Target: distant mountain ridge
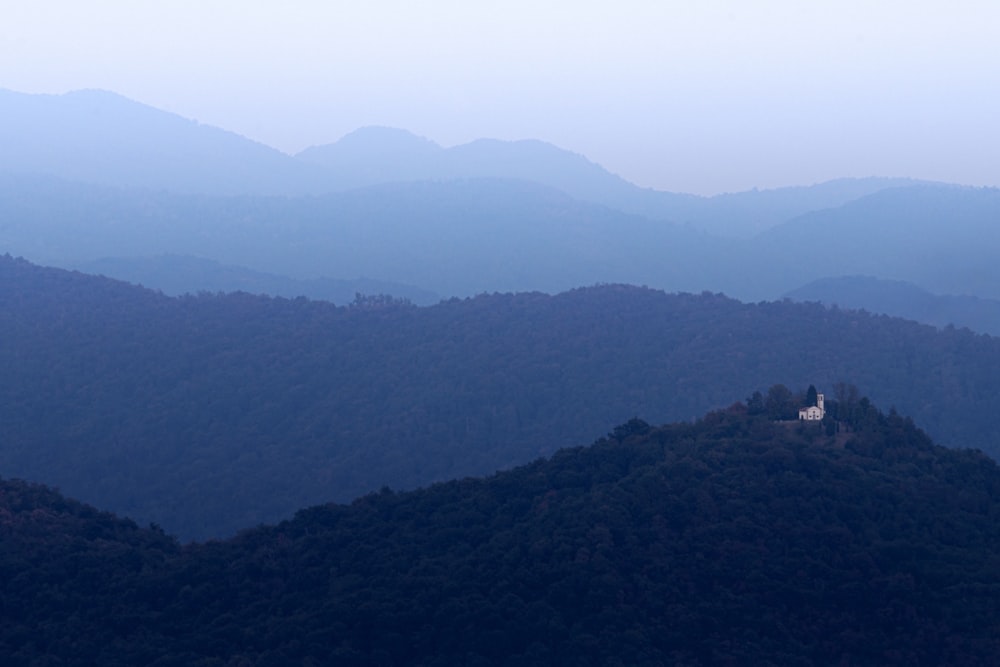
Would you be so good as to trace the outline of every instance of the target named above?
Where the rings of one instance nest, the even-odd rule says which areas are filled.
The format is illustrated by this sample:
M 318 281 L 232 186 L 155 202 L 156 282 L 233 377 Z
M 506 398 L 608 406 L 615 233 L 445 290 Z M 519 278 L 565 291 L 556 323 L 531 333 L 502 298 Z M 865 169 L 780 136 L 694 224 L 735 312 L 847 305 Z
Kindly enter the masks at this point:
M 669 220 L 722 236 L 744 239 L 795 216 L 844 203 L 886 188 L 917 184 L 907 179 L 843 179 L 813 186 L 703 197 L 639 188 L 582 156 L 538 140 L 506 141 L 483 139 L 447 149 L 403 130 L 388 128 L 361 128 L 333 144 L 308 148 L 294 157 L 232 133 L 164 112 L 109 92 L 88 90 L 58 95 L 28 95 L 0 89 L 0 171 L 45 174 L 92 184 L 164 190 L 187 194 L 300 196 L 325 194 L 360 187 L 405 181 L 483 178 L 525 180 L 556 188 L 575 198 L 657 220 Z
M 0 99 L 0 199 L 0 249 L 46 264 L 74 267 L 106 258 L 189 256 L 299 281 L 368 279 L 449 297 L 493 291 L 558 291 L 601 282 L 642 284 L 673 291 L 720 291 L 743 300 L 774 299 L 815 279 L 855 274 L 914 283 L 930 291 L 1000 299 L 1000 275 L 994 258 L 1000 255 L 1000 191 L 891 179 L 843 179 L 813 186 L 699 197 L 638 188 L 579 155 L 542 142 L 481 140 L 447 149 L 403 130 L 366 127 L 331 145 L 311 148 L 295 158 L 243 138 L 97 90 L 57 96 L 31 96 L 4 91 Z M 215 289 L 215 277 L 193 271 L 203 282 L 198 289 Z M 291 287 L 316 295 L 317 283 Z M 274 294 L 291 294 L 273 280 L 269 281 Z
M 337 143 L 311 147 L 296 155 L 299 159 L 331 170 L 337 182 L 359 187 L 397 181 L 444 180 L 467 178 L 495 178 L 527 180 L 558 189 L 580 200 L 597 203 L 651 219 L 672 221 L 725 237 L 748 238 L 770 227 L 807 212 L 834 207 L 887 188 L 916 185 L 922 182 L 903 178 L 840 179 L 816 185 L 734 193 L 705 197 L 640 188 L 579 155 L 538 140 L 506 141 L 481 139 L 447 149 L 403 130 L 370 126 L 348 134 Z
M 324 277 L 351 281 L 362 275 L 379 282 L 409 285 L 445 298 L 494 291 L 560 291 L 599 282 L 641 284 L 672 291 L 719 291 L 743 300 L 774 299 L 815 279 L 851 273 L 912 282 L 932 291 L 1000 299 L 1000 274 L 993 259 L 1000 254 L 1000 233 L 992 222 L 1000 218 L 1000 190 L 921 185 L 880 191 L 835 209 L 807 214 L 747 241 L 717 238 L 684 226 L 653 220 L 575 199 L 558 190 L 530 182 L 493 179 L 396 182 L 317 197 L 227 197 L 178 194 L 71 184 L 49 177 L 0 175 L 0 249 L 47 264 L 73 268 L 107 257 L 195 256 L 236 267 L 302 280 Z
M 1000 300 L 979 298 L 971 296 L 934 294 L 906 282 L 880 279 L 868 276 L 844 276 L 817 280 L 787 293 L 785 297 L 799 301 L 816 301 L 845 308 L 863 309 L 873 313 L 882 313 L 942 327 L 952 325 L 1000 337 Z
M 936 293 L 966 294 L 1000 300 L 1000 280 L 996 260 L 1000 253 L 1000 189 L 951 186 L 919 186 L 910 188 L 892 188 L 866 196 L 837 208 L 807 213 L 762 233 L 750 241 L 743 251 L 757 262 L 757 269 L 749 279 L 763 291 L 789 291 L 810 280 L 839 275 L 866 275 L 910 282 Z M 789 276 L 801 276 L 797 284 L 789 285 Z
M 347 135 L 337 143 L 309 148 L 295 156 L 303 161 L 332 170 L 341 182 L 350 183 L 352 187 L 364 187 L 400 181 L 446 180 L 484 178 L 530 181 L 558 189 L 575 198 L 608 205 L 616 200 L 625 201 L 644 190 L 607 171 L 583 156 L 537 140 L 506 141 L 481 139 L 447 149 L 403 130 L 373 127 L 361 129 Z M 691 195 L 659 194 L 672 199 L 696 199 Z
M 557 190 L 529 182 L 482 179 L 463 181 L 394 183 L 316 197 L 219 197 L 148 192 L 71 184 L 42 178 L 0 177 L 0 249 L 48 264 L 74 268 L 105 257 L 187 255 L 303 280 L 321 276 L 344 279 L 366 276 L 382 282 L 410 285 L 447 297 L 494 291 L 559 291 L 594 282 L 631 282 L 694 290 L 718 284 L 704 278 L 715 264 L 709 258 L 725 244 L 695 232 L 573 199 Z
M 0 89 L 0 170 L 53 175 L 65 179 L 88 183 L 190 193 L 243 194 L 303 194 L 329 188 L 323 171 L 245 137 L 168 113 L 103 90 L 85 90 L 59 95 L 28 95 Z

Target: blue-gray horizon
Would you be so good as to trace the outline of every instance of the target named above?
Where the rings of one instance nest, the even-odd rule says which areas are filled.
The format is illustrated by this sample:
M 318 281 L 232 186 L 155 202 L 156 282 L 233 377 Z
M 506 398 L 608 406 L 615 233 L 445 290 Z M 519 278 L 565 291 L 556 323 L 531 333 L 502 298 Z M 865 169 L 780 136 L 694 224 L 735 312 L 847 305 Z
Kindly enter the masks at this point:
M 486 137 L 505 140 L 538 139 L 582 155 L 639 186 L 703 195 L 815 183 L 843 177 L 906 177 L 979 186 L 1000 186 L 999 97 L 990 88 L 1000 63 L 993 27 L 1000 24 L 1000 5 L 979 0 L 954 3 L 825 1 L 804 5 L 787 1 L 678 3 L 626 2 L 613 8 L 597 2 L 505 3 L 502 8 L 450 2 L 301 3 L 290 9 L 265 2 L 159 3 L 155 6 L 112 0 L 97 4 L 44 0 L 9 8 L 0 29 L 0 87 L 27 93 L 57 94 L 85 88 L 107 89 L 139 102 L 236 133 L 291 154 L 313 145 L 332 143 L 361 126 L 399 127 L 447 147 Z

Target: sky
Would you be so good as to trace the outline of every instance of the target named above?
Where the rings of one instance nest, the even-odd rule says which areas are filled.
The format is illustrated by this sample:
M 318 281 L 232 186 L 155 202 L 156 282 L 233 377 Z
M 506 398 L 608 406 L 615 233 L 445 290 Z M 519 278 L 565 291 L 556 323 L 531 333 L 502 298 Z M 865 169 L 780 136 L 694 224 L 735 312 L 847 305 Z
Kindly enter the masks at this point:
M 361 126 L 399 126 L 447 147 L 480 138 L 544 140 L 573 151 L 642 186 L 702 194 L 815 183 L 839 177 L 900 176 L 1000 187 L 1000 3 L 995 0 L 810 0 L 661 0 L 573 1 L 331 0 L 87 0 L 37 0 L 8 4 L 0 22 L 0 88 L 30 93 L 57 93 L 95 87 L 246 136 L 289 153 L 336 140 Z

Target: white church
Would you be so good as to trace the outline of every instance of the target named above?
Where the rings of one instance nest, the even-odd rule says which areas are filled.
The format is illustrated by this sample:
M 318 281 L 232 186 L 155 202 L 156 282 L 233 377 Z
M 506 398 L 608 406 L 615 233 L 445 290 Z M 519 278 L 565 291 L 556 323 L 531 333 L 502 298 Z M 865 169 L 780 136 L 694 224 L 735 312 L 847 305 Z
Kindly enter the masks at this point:
M 818 392 L 817 397 L 817 405 L 798 409 L 798 416 L 799 420 L 814 421 L 822 420 L 825 414 L 824 403 L 824 395 Z

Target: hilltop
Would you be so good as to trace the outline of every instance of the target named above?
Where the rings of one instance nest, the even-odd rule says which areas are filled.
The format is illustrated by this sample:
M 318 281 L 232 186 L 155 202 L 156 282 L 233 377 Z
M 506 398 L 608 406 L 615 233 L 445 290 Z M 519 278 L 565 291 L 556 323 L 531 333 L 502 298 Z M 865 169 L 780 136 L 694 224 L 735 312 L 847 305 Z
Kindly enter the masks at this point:
M 200 664 L 523 665 L 802 664 L 992 664 L 1000 647 L 993 629 L 999 608 L 1000 469 L 982 454 L 937 447 L 910 421 L 894 413 L 884 415 L 866 400 L 830 406 L 851 430 L 846 440 L 831 439 L 817 423 L 788 427 L 751 414 L 740 403 L 691 423 L 655 427 L 633 418 L 590 447 L 563 450 L 550 458 L 484 479 L 456 480 L 405 494 L 384 489 L 347 505 L 315 506 L 278 525 L 249 530 L 230 540 L 180 547 L 165 536 L 20 482 L 0 481 L 0 574 L 7 583 L 0 627 L 0 656 L 12 667 L 47 660 L 69 665 Z

